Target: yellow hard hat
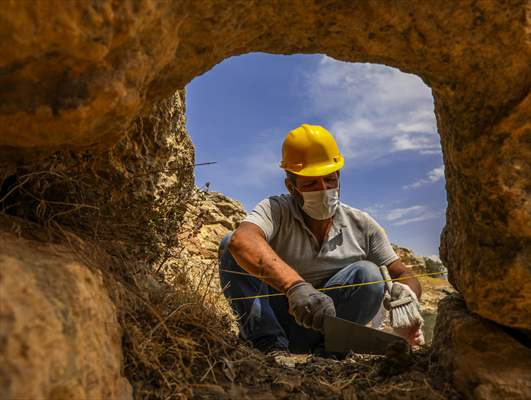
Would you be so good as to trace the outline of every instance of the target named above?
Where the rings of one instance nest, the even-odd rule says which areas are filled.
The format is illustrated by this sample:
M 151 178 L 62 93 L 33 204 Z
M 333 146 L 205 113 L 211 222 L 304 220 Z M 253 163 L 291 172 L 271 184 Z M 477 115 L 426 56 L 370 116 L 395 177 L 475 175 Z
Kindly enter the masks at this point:
M 327 175 L 338 170 L 344 166 L 344 158 L 340 152 L 334 139 L 330 133 L 323 127 L 315 125 L 302 124 L 301 126 L 289 132 L 284 141 L 282 147 L 282 159 L 280 167 L 295 174 L 305 176 L 320 176 Z

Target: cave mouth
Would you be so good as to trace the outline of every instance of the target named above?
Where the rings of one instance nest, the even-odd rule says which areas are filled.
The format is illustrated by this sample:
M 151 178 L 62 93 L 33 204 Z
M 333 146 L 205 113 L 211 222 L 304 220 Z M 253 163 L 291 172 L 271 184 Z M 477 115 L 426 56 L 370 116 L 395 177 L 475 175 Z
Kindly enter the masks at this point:
M 445 222 L 446 197 L 443 162 L 431 91 L 418 77 L 380 64 L 366 64 L 343 62 L 321 54 L 284 56 L 264 53 L 250 53 L 225 60 L 187 85 L 187 104 L 186 111 L 187 129 L 194 143 L 197 161 L 215 161 L 215 164 L 197 168 L 195 172 L 197 185 L 221 192 L 241 201 L 248 212 L 266 196 L 285 193 L 283 172 L 278 166 L 282 141 L 286 133 L 302 123 L 322 125 L 333 134 L 346 159 L 342 174 L 342 201 L 370 213 L 386 230 L 393 243 L 412 248 L 419 255 L 438 257 L 439 237 Z
M 529 43 L 529 11 L 524 2 L 517 2 L 508 7 L 501 3 L 462 4 L 458 7 L 446 2 L 411 4 L 407 2 L 382 3 L 337 1 L 325 2 L 310 1 L 285 4 L 262 2 L 246 8 L 236 1 L 222 6 L 203 6 L 194 2 L 168 2 L 154 8 L 147 3 L 133 7 L 125 1 L 111 10 L 85 3 L 60 10 L 65 14 L 54 14 L 49 7 L 18 2 L 11 4 L 2 17 L 6 24 L 1 82 L 9 89 L 0 92 L 0 125 L 4 129 L 0 139 L 0 165 L 12 168 L 25 151 L 43 149 L 48 155 L 65 146 L 75 150 L 96 147 L 106 152 L 126 135 L 132 123 L 150 114 L 151 108 L 221 61 L 232 56 L 257 51 L 279 54 L 325 54 L 342 61 L 381 63 L 417 75 L 432 88 L 444 159 L 448 206 L 446 224 L 441 237 L 440 255 L 449 268 L 449 278 L 463 295 L 470 310 L 486 318 L 507 326 L 530 329 L 529 269 L 531 212 L 528 205 L 530 84 Z M 19 21 L 34 21 L 37 14 L 43 37 L 20 29 Z M 79 29 L 63 23 L 63 17 Z M 63 48 L 57 44 L 62 41 L 69 44 Z M 66 97 L 57 102 L 58 93 Z M 115 19 L 116 14 L 129 17 Z
M 194 144 L 197 162 L 216 162 L 195 169 L 196 186 L 209 191 L 220 192 L 240 201 L 248 213 L 262 198 L 287 192 L 284 186 L 284 172 L 278 167 L 282 142 L 286 133 L 302 123 L 323 125 L 333 134 L 346 159 L 341 176 L 341 202 L 369 213 L 383 227 L 405 265 L 417 276 L 446 270 L 439 258 L 439 238 L 445 222 L 446 196 L 443 161 L 431 90 L 419 77 L 379 64 L 341 62 L 323 54 L 303 55 L 279 55 L 263 53 L 251 53 L 227 59 L 189 83 L 186 88 L 186 114 L 187 130 Z M 431 343 L 437 314 L 436 302 L 454 288 L 446 281 L 419 276 L 426 297 L 422 302 L 422 312 L 425 322 L 423 329 L 427 343 Z M 390 323 L 382 312 L 375 319 Z
M 89 172 L 82 184 L 104 204 L 124 217 L 123 226 L 134 220 L 143 229 L 159 215 L 143 215 L 141 211 L 152 208 L 156 179 L 145 179 L 155 170 L 167 168 L 175 153 L 193 163 L 193 152 L 177 145 L 188 137 L 183 134 L 167 147 L 160 127 L 171 125 L 169 115 L 180 115 L 179 107 L 163 103 L 177 90 L 227 57 L 257 51 L 279 54 L 322 53 L 343 61 L 380 63 L 419 75 L 432 89 L 444 159 L 448 204 L 447 219 L 441 240 L 441 257 L 449 267 L 449 278 L 462 294 L 464 301 L 445 303 L 448 317 L 440 330 L 449 334 L 440 353 L 457 355 L 446 368 L 469 396 L 485 395 L 496 386 L 517 387 L 521 382 L 513 369 L 502 369 L 510 358 L 512 368 L 529 371 L 529 364 L 517 364 L 515 355 L 527 354 L 508 345 L 509 355 L 502 352 L 506 346 L 492 346 L 495 355 L 469 363 L 470 352 L 487 350 L 489 346 L 474 347 L 473 343 L 483 343 L 482 331 L 467 323 L 483 318 L 517 329 L 531 329 L 531 296 L 528 261 L 531 257 L 531 209 L 529 205 L 529 123 L 531 72 L 529 61 L 529 8 L 525 2 L 463 2 L 457 6 L 451 2 L 373 2 L 323 1 L 293 2 L 256 2 L 248 7 L 237 1 L 215 4 L 196 2 L 163 2 L 154 7 L 152 3 L 110 2 L 104 0 L 51 8 L 47 2 L 9 2 L 0 16 L 3 27 L 0 83 L 9 90 L 0 91 L 0 164 L 10 177 L 19 164 L 28 161 L 29 173 L 43 170 L 33 150 L 49 154 L 66 147 L 72 152 L 67 167 L 101 174 L 94 178 Z M 93 148 L 112 156 L 87 166 L 75 159 L 80 149 Z M 219 373 L 233 378 L 234 363 L 217 363 Z M 261 369 L 241 362 L 242 376 L 259 375 Z M 194 356 L 186 341 L 175 344 L 192 360 Z M 175 221 L 180 211 L 172 209 L 162 222 Z M 206 365 L 205 375 L 215 377 L 212 365 Z M 225 346 L 219 355 L 223 357 L 234 348 Z M 164 356 L 173 372 L 175 361 Z M 182 331 L 193 332 L 194 325 L 187 325 Z M 73 213 L 61 214 L 77 221 Z M 156 375 L 156 386 L 165 376 Z M 468 329 L 459 332 L 460 322 Z M 490 324 L 487 333 L 496 334 Z M 344 382 L 351 382 L 351 370 Z M 490 396 L 511 397 L 507 393 Z M 491 384 L 478 383 L 492 378 Z M 154 319 L 148 329 L 160 321 Z

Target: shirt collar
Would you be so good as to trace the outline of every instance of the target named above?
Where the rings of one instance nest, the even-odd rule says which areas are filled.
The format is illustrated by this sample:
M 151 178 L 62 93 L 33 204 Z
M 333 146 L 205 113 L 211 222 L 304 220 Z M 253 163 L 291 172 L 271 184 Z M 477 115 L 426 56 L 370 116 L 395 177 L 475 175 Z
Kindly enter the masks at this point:
M 329 232 L 328 237 L 332 238 L 341 233 L 342 229 L 347 227 L 345 221 L 345 217 L 343 208 L 343 204 L 340 202 L 338 207 L 332 219 L 332 225 Z M 290 204 L 291 210 L 295 219 L 299 221 L 306 230 L 310 231 L 305 222 L 302 214 L 303 212 L 297 203 L 295 196 L 290 194 Z

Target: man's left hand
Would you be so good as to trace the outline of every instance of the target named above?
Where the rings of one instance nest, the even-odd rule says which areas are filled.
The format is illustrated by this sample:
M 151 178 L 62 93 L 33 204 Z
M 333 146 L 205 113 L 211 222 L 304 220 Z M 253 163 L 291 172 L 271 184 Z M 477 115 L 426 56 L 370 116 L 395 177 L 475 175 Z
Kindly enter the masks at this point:
M 420 326 L 416 325 L 411 327 L 405 328 L 395 328 L 393 329 L 396 334 L 402 337 L 408 341 L 412 346 L 420 346 L 425 344 L 424 336 Z

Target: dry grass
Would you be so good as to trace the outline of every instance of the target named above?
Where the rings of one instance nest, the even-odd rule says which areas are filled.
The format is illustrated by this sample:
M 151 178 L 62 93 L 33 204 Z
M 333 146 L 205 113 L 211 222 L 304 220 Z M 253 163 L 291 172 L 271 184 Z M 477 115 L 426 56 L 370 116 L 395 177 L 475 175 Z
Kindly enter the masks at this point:
M 427 350 L 416 353 L 406 363 L 384 357 L 364 357 L 352 355 L 341 361 L 310 357 L 291 368 L 278 365 L 239 339 L 234 332 L 234 319 L 217 284 L 217 266 L 212 263 L 203 263 L 186 258 L 176 238 L 176 232 L 183 236 L 180 217 L 184 214 L 180 208 L 188 198 L 176 190 L 173 198 L 167 198 L 146 211 L 153 224 L 145 226 L 146 214 L 134 222 L 118 218 L 109 224 L 107 219 L 112 217 L 105 205 L 89 201 L 82 196 L 68 201 L 56 200 L 35 188 L 55 187 L 54 194 L 60 188 L 83 185 L 83 179 L 76 181 L 71 176 L 45 171 L 19 177 L 2 196 L 3 200 L 10 199 L 9 206 L 19 207 L 35 221 L 32 226 L 12 228 L 19 231 L 36 231 L 35 223 L 45 232 L 39 239 L 67 244 L 75 255 L 85 264 L 102 271 L 111 296 L 116 304 L 123 329 L 124 373 L 133 386 L 136 399 L 187 399 L 191 398 L 242 399 L 305 398 L 358 399 L 369 398 L 418 399 L 458 398 L 450 386 L 439 381 L 436 366 L 430 365 Z M 189 234 L 194 235 L 204 221 L 198 218 Z M 6 214 L 10 211 L 4 209 L 4 218 L 15 220 Z

